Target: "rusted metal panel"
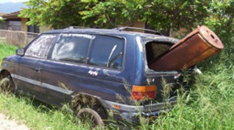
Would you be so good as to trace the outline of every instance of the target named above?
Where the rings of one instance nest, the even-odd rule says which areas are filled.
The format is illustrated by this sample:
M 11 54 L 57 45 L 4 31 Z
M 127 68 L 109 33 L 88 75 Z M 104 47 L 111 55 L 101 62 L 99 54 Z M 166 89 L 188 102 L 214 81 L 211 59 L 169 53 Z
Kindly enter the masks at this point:
M 199 27 L 195 30 L 193 31 L 184 38 L 170 48 L 170 50 L 163 56 L 158 59 L 153 63 L 150 66 L 151 69 L 162 71 L 179 70 L 186 68 L 188 68 L 198 63 L 203 60 L 208 58 L 214 55 L 224 48 L 224 47 L 221 41 L 215 33 L 206 27 L 204 26 Z

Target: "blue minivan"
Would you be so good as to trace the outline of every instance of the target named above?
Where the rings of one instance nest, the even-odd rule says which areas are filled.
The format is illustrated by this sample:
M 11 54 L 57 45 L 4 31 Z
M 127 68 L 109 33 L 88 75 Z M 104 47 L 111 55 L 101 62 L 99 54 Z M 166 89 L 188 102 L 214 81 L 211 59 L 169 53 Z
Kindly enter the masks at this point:
M 88 115 L 94 119 L 96 124 L 100 126 L 104 125 L 104 121 L 108 118 L 110 112 L 114 114 L 114 119 L 119 120 L 126 121 L 131 123 L 139 121 L 139 116 L 149 119 L 159 115 L 162 110 L 170 110 L 166 106 L 169 102 L 172 107 L 176 102 L 176 90 L 180 87 L 178 82 L 182 77 L 180 71 L 157 71 L 149 68 L 149 64 L 153 63 L 156 59 L 166 53 L 172 45 L 179 40 L 164 36 L 158 33 L 154 34 L 137 32 L 131 32 L 120 29 L 71 29 L 55 30 L 46 32 L 40 35 L 25 47 L 17 50 L 15 56 L 6 57 L 2 62 L 0 72 L 1 78 L 0 87 L 2 92 L 25 92 L 46 103 L 61 107 L 65 104 L 71 104 L 74 111 L 75 115 L 79 116 Z M 170 87 L 167 97 L 163 91 L 164 86 Z

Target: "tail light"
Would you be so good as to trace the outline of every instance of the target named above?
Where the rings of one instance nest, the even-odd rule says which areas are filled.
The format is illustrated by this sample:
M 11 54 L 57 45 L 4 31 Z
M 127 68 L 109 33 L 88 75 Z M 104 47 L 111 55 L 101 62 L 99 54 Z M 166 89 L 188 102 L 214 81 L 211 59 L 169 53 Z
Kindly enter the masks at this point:
M 154 99 L 156 95 L 156 86 L 152 85 L 146 86 L 135 86 L 135 84 L 132 88 L 132 94 L 131 96 L 133 100 L 137 100 L 139 101 L 145 99 Z

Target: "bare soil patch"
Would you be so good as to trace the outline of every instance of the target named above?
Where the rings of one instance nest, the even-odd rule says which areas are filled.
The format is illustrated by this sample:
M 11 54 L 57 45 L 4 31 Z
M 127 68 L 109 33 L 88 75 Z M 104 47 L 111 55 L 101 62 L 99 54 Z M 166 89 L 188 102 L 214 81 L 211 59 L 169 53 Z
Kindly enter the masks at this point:
M 0 130 L 30 130 L 27 126 L 21 123 L 20 122 L 13 119 L 10 119 L 10 117 L 0 113 Z

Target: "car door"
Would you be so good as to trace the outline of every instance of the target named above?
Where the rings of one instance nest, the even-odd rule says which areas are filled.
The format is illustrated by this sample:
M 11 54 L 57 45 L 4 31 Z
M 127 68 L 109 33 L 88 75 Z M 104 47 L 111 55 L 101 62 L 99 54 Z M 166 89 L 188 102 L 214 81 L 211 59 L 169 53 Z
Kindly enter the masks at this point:
M 72 78 L 74 79 L 72 72 L 75 70 L 70 69 L 74 66 L 80 65 L 84 65 L 87 61 L 87 57 L 86 57 L 90 42 L 92 40 L 92 36 L 91 35 L 81 34 L 61 34 L 56 42 L 49 58 L 49 59 L 44 62 L 43 67 L 41 71 L 42 75 L 42 83 L 47 85 L 49 89 L 47 91 L 47 97 L 51 98 L 49 99 L 48 100 L 55 105 L 61 106 L 63 103 L 67 103 L 71 100 L 71 96 L 74 90 L 71 86 L 72 82 Z
M 48 51 L 50 48 L 52 44 L 54 39 L 55 39 L 56 35 L 52 34 L 42 34 L 27 46 L 25 50 L 25 55 L 21 57 L 20 58 L 16 74 L 14 76 L 17 80 L 18 89 L 30 93 L 30 94 L 35 96 L 39 99 L 43 99 L 43 94 L 41 93 L 42 89 L 41 82 L 41 69 L 46 56 L 47 56 Z
M 94 39 L 92 41 L 89 51 L 86 65 L 75 65 L 71 66 L 72 71 L 68 79 L 70 83 L 71 88 L 76 92 L 82 92 L 103 98 L 103 99 L 114 100 L 116 99 L 118 95 L 126 95 L 128 94 L 124 86 L 124 81 L 129 81 L 128 78 L 132 74 L 131 67 L 128 72 L 124 71 L 125 39 L 121 37 L 114 36 L 98 35 L 94 35 Z

